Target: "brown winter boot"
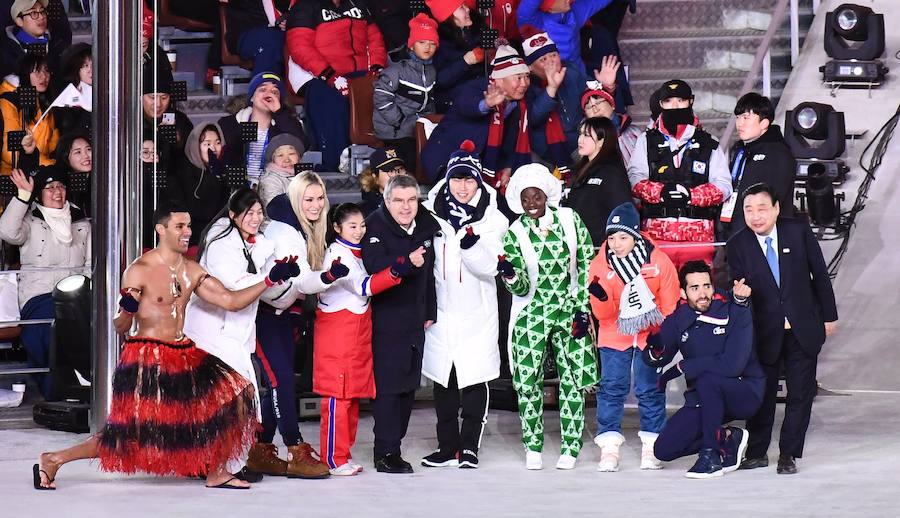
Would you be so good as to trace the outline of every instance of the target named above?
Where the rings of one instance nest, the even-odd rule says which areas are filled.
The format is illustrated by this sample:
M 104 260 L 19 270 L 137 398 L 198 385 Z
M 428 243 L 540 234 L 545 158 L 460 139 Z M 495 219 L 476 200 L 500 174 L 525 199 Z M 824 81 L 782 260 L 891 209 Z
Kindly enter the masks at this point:
M 304 442 L 297 445 L 288 447 L 287 475 L 289 478 L 320 479 L 329 477 L 330 473 L 327 465 L 320 461 L 310 445 Z
M 268 475 L 275 476 L 287 476 L 288 463 L 277 456 L 277 448 L 274 444 L 268 443 L 255 443 L 250 450 L 248 459 L 246 464 L 248 469 Z

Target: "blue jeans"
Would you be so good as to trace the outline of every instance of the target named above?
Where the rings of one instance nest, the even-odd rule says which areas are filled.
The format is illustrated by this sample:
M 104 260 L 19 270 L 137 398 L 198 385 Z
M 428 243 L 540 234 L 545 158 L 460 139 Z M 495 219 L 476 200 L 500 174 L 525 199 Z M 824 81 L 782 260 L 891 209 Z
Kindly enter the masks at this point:
M 49 367 L 50 348 L 52 339 L 52 330 L 50 324 L 37 324 L 33 325 L 23 325 L 19 340 L 26 352 L 28 366 L 42 368 Z M 20 311 L 21 320 L 38 319 L 49 319 L 55 317 L 55 310 L 51 292 L 33 297 L 27 301 Z M 49 397 L 51 390 L 51 376 L 37 373 L 34 377 L 44 398 Z
M 646 365 L 642 360 L 640 350 L 633 347 L 623 351 L 600 347 L 601 373 L 600 389 L 597 394 L 597 407 L 598 435 L 607 432 L 621 432 L 621 423 L 624 411 L 624 403 L 631 386 L 632 370 L 634 375 L 635 394 L 638 400 L 640 415 L 640 430 L 644 432 L 659 433 L 664 426 L 666 417 L 665 394 L 657 388 L 658 375 L 655 369 Z

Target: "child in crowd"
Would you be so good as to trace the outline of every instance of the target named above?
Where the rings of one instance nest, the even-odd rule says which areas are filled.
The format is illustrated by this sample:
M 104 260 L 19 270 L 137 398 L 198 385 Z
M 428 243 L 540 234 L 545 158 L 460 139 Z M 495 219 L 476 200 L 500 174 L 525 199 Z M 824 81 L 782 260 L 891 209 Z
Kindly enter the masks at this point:
M 257 189 L 264 207 L 277 195 L 287 192 L 289 182 L 295 175 L 294 166 L 298 163 L 305 148 L 301 140 L 293 135 L 285 133 L 273 137 L 266 148 L 264 160 L 266 164 L 265 171 L 260 178 Z
M 649 236 L 640 232 L 640 221 L 637 208 L 629 201 L 613 209 L 606 223 L 606 238 L 589 268 L 589 289 L 592 311 L 599 324 L 597 339 L 601 364 L 601 379 L 597 396 L 598 433 L 593 441 L 602 449 L 598 472 L 614 472 L 619 470 L 619 448 L 625 441 L 621 428 L 624 404 L 633 380 L 640 414 L 640 428 L 638 435 L 642 443 L 641 470 L 661 469 L 661 464 L 654 454 L 654 444 L 666 421 L 665 393 L 657 387 L 658 375 L 655 369 L 646 365 L 641 358 L 641 351 L 647 346 L 647 338 L 675 308 L 680 294 L 677 272 L 668 256 L 656 246 Z
M 415 170 L 416 151 L 414 134 L 416 121 L 419 116 L 436 113 L 432 90 L 435 84 L 436 73 L 432 61 L 438 45 L 437 23 L 426 15 L 421 13 L 409 22 L 410 34 L 407 42 L 409 49 L 408 58 L 390 66 L 382 72 L 375 84 L 373 122 L 376 137 L 384 141 L 385 145 L 395 147 L 411 170 Z
M 410 270 L 410 263 L 395 265 L 369 276 L 363 266 L 360 243 L 367 230 L 362 209 L 355 203 L 345 203 L 335 207 L 330 215 L 334 237 L 326 252 L 324 264 L 338 261 L 351 270 L 347 276 L 337 280 L 319 296 L 314 347 L 313 391 L 323 396 L 320 431 L 321 435 L 321 457 L 327 464 L 332 475 L 341 476 L 352 476 L 362 471 L 362 466 L 352 462 L 350 450 L 355 441 L 359 410 L 359 398 L 375 398 L 375 388 L 371 339 L 372 327 L 369 297 L 399 284 L 402 275 Z

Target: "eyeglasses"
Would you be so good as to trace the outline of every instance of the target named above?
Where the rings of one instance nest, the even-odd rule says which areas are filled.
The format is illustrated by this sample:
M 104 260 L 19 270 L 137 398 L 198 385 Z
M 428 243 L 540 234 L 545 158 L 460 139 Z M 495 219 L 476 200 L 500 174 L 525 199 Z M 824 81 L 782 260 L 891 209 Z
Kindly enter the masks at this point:
M 27 16 L 30 16 L 32 20 L 37 20 L 48 15 L 46 10 L 34 10 L 29 12 L 19 14 L 18 17 L 23 19 Z
M 590 100 L 585 104 L 584 108 L 587 109 L 589 108 L 596 109 L 600 108 L 603 104 L 607 104 L 607 101 L 604 100 L 600 98 L 596 98 L 596 100 Z
M 58 183 L 51 183 L 53 184 L 49 184 L 43 188 L 43 190 L 50 191 L 66 191 L 66 188 L 64 184 Z
M 390 176 L 395 176 L 403 174 L 407 174 L 407 171 L 405 167 L 399 166 L 389 170 L 383 170 L 379 171 L 382 172 Z

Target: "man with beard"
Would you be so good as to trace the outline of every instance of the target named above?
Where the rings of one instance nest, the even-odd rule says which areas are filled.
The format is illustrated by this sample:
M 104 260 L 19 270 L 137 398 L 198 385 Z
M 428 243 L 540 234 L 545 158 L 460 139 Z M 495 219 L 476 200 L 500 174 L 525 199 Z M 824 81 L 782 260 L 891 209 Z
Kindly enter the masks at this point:
M 684 406 L 670 418 L 655 442 L 654 453 L 659 460 L 670 461 L 699 452 L 699 458 L 684 476 L 689 478 L 702 479 L 721 476 L 725 473 L 738 469 L 749 440 L 749 433 L 741 428 L 722 425 L 732 420 L 749 418 L 755 414 L 762 401 L 765 384 L 765 375 L 757 359 L 753 346 L 753 321 L 748 302 L 751 294 L 751 288 L 741 279 L 735 281 L 731 298 L 714 291 L 709 266 L 702 261 L 689 261 L 679 270 L 683 301 L 663 323 L 658 334 L 650 336 L 643 356 L 644 362 L 660 371 L 680 352 L 684 358 L 661 374 L 658 384 L 664 390 L 667 382 L 684 374 L 687 381 Z
M 718 147 L 718 142 L 703 129 L 693 111 L 694 96 L 689 85 L 681 80 L 670 80 L 663 84 L 659 92 L 661 113 L 649 130 L 637 140 L 628 169 L 634 196 L 641 200 L 643 207 L 644 229 L 666 252 L 677 269 L 690 260 L 703 260 L 711 264 L 714 252 L 715 221 L 719 213 L 719 206 L 733 193 L 725 155 Z M 710 246 L 696 246 L 703 242 Z

